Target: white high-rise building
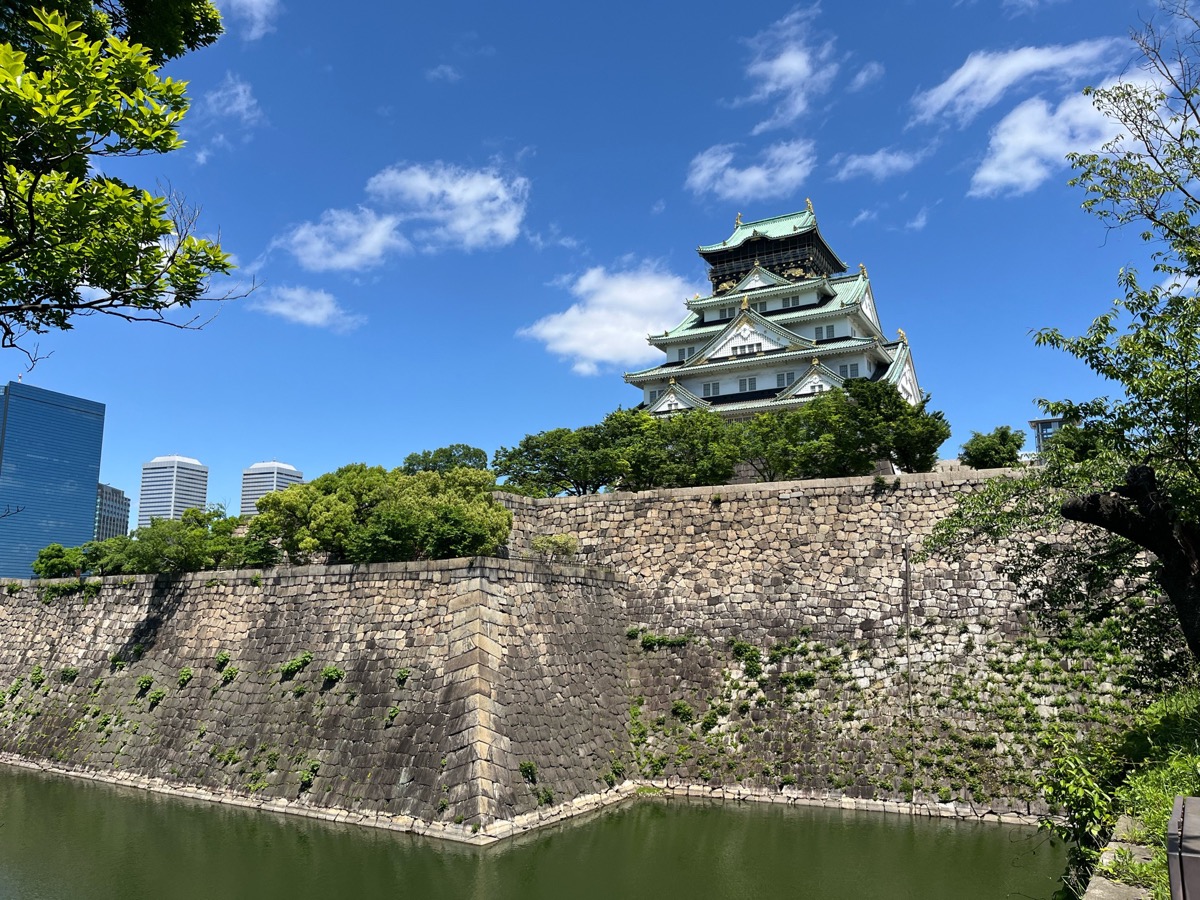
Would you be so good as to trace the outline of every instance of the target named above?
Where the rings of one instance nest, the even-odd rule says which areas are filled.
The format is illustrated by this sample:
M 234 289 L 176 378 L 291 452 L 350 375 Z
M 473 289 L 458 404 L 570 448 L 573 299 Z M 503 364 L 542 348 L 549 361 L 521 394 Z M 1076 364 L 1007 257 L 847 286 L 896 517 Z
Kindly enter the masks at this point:
M 242 479 L 240 516 L 252 516 L 257 514 L 256 502 L 263 496 L 272 492 L 282 490 L 292 484 L 303 483 L 303 474 L 293 466 L 283 463 L 274 461 L 255 463 L 243 471 Z
M 143 465 L 138 514 L 138 527 L 148 526 L 153 518 L 180 519 L 184 511 L 191 508 L 203 509 L 207 502 L 208 468 L 195 459 L 174 455 L 157 457 Z

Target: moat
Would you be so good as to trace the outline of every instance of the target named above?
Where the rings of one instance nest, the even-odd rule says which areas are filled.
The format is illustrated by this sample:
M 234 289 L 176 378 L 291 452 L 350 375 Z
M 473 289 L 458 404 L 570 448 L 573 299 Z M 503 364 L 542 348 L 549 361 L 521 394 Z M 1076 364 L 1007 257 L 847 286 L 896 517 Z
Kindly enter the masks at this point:
M 391 833 L 208 804 L 0 767 L 0 898 L 31 900 L 140 900 L 144 898 L 312 898 L 410 896 L 426 898 L 599 898 L 806 897 L 835 900 L 886 896 L 895 900 L 985 900 L 1009 897 L 1050 898 L 1063 863 L 1063 850 L 1030 828 L 777 805 L 697 803 L 646 798 L 592 817 L 482 849 Z

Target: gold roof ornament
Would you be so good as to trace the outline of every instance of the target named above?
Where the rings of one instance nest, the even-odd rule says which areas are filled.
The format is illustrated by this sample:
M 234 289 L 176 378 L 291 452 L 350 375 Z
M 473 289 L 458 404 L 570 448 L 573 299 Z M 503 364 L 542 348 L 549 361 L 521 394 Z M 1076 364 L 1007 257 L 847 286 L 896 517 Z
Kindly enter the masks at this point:
M 735 221 L 735 227 L 740 227 L 742 224 L 742 215 L 739 210 L 736 216 Z
M 813 205 L 811 199 L 812 198 L 806 198 L 806 208 L 809 213 L 812 214 L 814 213 Z
M 812 367 L 816 367 L 820 365 L 819 357 L 814 356 L 811 361 Z
M 749 310 L 749 305 L 748 296 L 743 296 L 741 303 L 741 307 L 740 305 L 741 310 Z
M 676 378 L 672 375 L 669 379 L 669 384 L 671 385 L 675 385 L 676 383 Z
M 863 278 L 867 277 L 867 270 L 864 263 L 860 262 L 859 265 L 860 274 Z
M 907 335 L 903 329 L 898 328 L 897 330 L 899 339 L 903 344 L 907 345 Z

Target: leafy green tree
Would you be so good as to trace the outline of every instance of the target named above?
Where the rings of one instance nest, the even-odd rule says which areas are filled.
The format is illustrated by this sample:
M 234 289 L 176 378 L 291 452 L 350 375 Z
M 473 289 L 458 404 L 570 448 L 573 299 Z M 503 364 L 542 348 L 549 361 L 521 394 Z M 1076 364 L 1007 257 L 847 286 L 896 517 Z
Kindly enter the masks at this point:
M 175 198 L 155 196 L 104 174 L 105 162 L 111 158 L 170 152 L 183 144 L 176 131 L 187 107 L 183 84 L 158 76 L 149 51 L 112 36 L 94 42 L 78 23 L 68 24 L 61 13 L 35 11 L 29 53 L 0 43 L 0 218 L 0 346 L 20 349 L 36 360 L 30 337 L 55 329 L 70 329 L 78 315 L 106 314 L 130 321 L 155 321 L 188 328 L 196 319 L 170 317 L 168 313 L 207 298 L 208 277 L 232 270 L 229 258 L 216 243 L 194 235 L 196 217 Z M 139 3 L 136 20 L 150 22 L 153 15 Z
M 36 55 L 39 34 L 31 25 L 38 9 L 60 12 L 67 21 L 80 23 L 89 40 L 102 42 L 111 34 L 129 43 L 144 45 L 156 65 L 214 42 L 222 33 L 220 12 L 207 0 L 54 0 L 7 0 L 0 10 L 0 43 L 8 43 L 18 50 Z
M 504 487 L 534 496 L 581 495 L 594 493 L 619 481 L 626 471 L 626 465 L 620 450 L 613 445 L 604 430 L 598 426 L 587 426 L 577 429 L 558 428 L 526 436 L 513 448 L 500 447 L 492 461 L 496 473 L 506 479 Z
M 657 452 L 662 463 L 659 487 L 685 487 L 726 484 L 732 476 L 735 466 L 740 460 L 740 448 L 729 422 L 713 411 L 698 409 L 658 419 L 660 448 Z
M 78 547 L 66 548 L 62 545 L 57 543 L 52 543 L 40 551 L 31 566 L 36 576 L 40 578 L 59 578 L 76 576 L 85 570 L 85 561 L 82 549 Z
M 895 386 L 886 382 L 863 379 L 852 379 L 846 383 L 845 389 L 854 408 L 852 416 L 865 439 L 869 441 L 876 460 L 887 460 L 904 472 L 930 472 L 936 464 L 938 448 L 950 437 L 951 430 L 942 412 L 926 409 L 931 397 L 926 393 L 917 404 L 910 404 Z
M 1152 247 L 1155 274 L 1148 285 L 1130 268 L 1119 275 L 1122 296 L 1080 336 L 1066 336 L 1055 328 L 1037 332 L 1036 343 L 1068 352 L 1112 384 L 1114 395 L 1084 402 L 1043 402 L 1043 409 L 1077 423 L 1094 439 L 1095 452 L 1081 461 L 1074 453 L 1049 452 L 1047 464 L 1022 478 L 999 481 L 969 500 L 934 536 L 930 550 L 950 550 L 972 533 L 996 540 L 1027 529 L 1049 534 L 1023 574 L 1052 588 L 1040 601 L 1060 620 L 1118 617 L 1122 627 L 1144 621 L 1155 607 L 1154 588 L 1162 593 L 1192 659 L 1200 658 L 1200 381 L 1200 302 L 1195 289 L 1200 273 L 1200 196 L 1195 189 L 1200 173 L 1200 22 L 1183 2 L 1168 5 L 1169 22 L 1160 31 L 1152 24 L 1135 36 L 1147 76 L 1088 91 L 1096 107 L 1119 127 L 1119 135 L 1098 152 L 1072 155 L 1077 174 L 1073 182 L 1086 190 L 1085 206 L 1111 227 L 1135 224 Z M 1074 522 L 1070 537 L 1053 540 Z
M 261 498 L 251 528 L 262 540 L 278 544 L 292 562 L 302 563 L 322 555 L 329 564 L 417 560 L 493 554 L 506 542 L 511 526 L 511 514 L 494 501 L 495 477 L 487 471 L 459 466 L 442 473 L 428 471 L 412 474 L 354 463 L 305 484 L 294 485 Z
M 444 473 L 454 468 L 463 467 L 485 470 L 488 466 L 488 456 L 484 450 L 462 443 L 455 443 L 435 450 L 409 454 L 405 459 L 401 470 L 406 474 L 414 474 L 424 471 L 430 471 Z
M 959 456 L 960 462 L 965 466 L 976 469 L 1010 468 L 1020 465 L 1020 452 L 1025 440 L 1025 434 L 1021 431 L 1014 431 L 1010 426 L 1002 425 L 988 433 L 972 432 L 972 437 L 963 444 Z

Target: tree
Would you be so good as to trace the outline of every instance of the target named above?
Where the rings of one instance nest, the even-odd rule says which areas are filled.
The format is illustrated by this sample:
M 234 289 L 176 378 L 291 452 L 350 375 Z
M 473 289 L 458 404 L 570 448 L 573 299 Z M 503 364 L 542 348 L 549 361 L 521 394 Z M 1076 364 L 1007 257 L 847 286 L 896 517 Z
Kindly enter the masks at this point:
M 36 362 L 35 336 L 54 329 L 69 330 L 77 317 L 103 313 L 130 321 L 155 321 L 179 327 L 195 327 L 196 317 L 171 318 L 170 313 L 207 298 L 209 276 L 231 272 L 233 265 L 217 243 L 195 236 L 196 214 L 174 196 L 155 196 L 103 174 L 105 160 L 171 151 L 183 145 L 176 130 L 187 108 L 184 84 L 159 77 L 149 50 L 115 37 L 92 41 L 79 23 L 68 24 L 61 13 L 35 11 L 29 53 L 0 43 L 0 202 L 0 346 L 20 349 Z M 148 3 L 121 5 L 127 30 L 154 20 Z
M 42 578 L 55 578 L 72 577 L 80 574 L 85 568 L 84 555 L 80 547 L 66 548 L 58 543 L 52 543 L 39 552 L 31 567 L 37 577 Z
M 941 412 L 927 412 L 928 395 L 915 405 L 909 403 L 892 384 L 855 378 L 846 383 L 845 389 L 825 392 L 794 410 L 759 415 L 742 427 L 742 456 L 764 481 L 806 478 L 846 477 L 869 474 L 880 460 L 888 460 L 904 471 L 930 471 L 936 462 L 938 447 L 948 438 L 950 430 Z
M 422 471 L 446 472 L 453 468 L 462 467 L 486 470 L 488 465 L 487 453 L 481 449 L 463 443 L 455 443 L 435 450 L 409 454 L 405 459 L 402 468 L 405 474 L 415 474 Z
M 938 448 L 950 437 L 951 430 L 942 412 L 927 410 L 930 397 L 927 393 L 915 404 L 908 402 L 893 384 L 865 379 L 851 379 L 844 386 L 854 408 L 853 418 L 871 445 L 875 460 L 887 460 L 904 472 L 930 472 L 936 464 Z
M 1003 425 L 986 434 L 972 431 L 972 436 L 962 446 L 959 458 L 963 465 L 976 469 L 1011 468 L 1020 465 L 1020 452 L 1025 440 L 1025 434 L 1021 431 L 1015 431 L 1009 426 Z
M 622 455 L 599 426 L 586 426 L 575 430 L 559 428 L 526 436 L 513 448 L 500 447 L 492 461 L 496 473 L 506 478 L 504 487 L 534 496 L 583 495 L 597 492 L 608 485 L 615 484 L 624 474 L 626 466 Z
M 1050 603 L 1066 614 L 1120 614 L 1134 607 L 1142 619 L 1148 587 L 1161 589 L 1192 658 L 1200 658 L 1200 365 L 1200 300 L 1195 293 L 1200 271 L 1200 87 L 1200 20 L 1180 1 L 1166 7 L 1171 20 L 1161 30 L 1152 24 L 1134 36 L 1146 77 L 1088 90 L 1096 108 L 1120 127 L 1120 134 L 1098 152 L 1071 155 L 1077 174 L 1072 183 L 1086 190 L 1084 206 L 1112 228 L 1134 223 L 1152 248 L 1155 276 L 1147 286 L 1133 269 L 1123 269 L 1118 280 L 1123 295 L 1080 336 L 1065 336 L 1055 328 L 1037 332 L 1036 343 L 1066 351 L 1113 384 L 1115 396 L 1080 402 L 1065 400 L 1042 403 L 1044 410 L 1080 424 L 1095 440 L 1096 453 L 1081 461 L 1072 453 L 1051 453 L 1047 465 L 1023 478 L 998 483 L 970 500 L 934 537 L 931 549 L 952 547 L 963 532 L 999 537 L 1018 529 L 1037 528 L 1054 536 L 1067 523 L 1077 523 L 1070 541 L 1046 541 L 1039 550 L 1037 578 L 1051 590 Z M 1088 586 L 1116 579 L 1117 589 L 1089 591 Z M 984 520 L 989 505 L 993 523 Z
M 494 554 L 506 542 L 511 526 L 511 513 L 494 501 L 495 477 L 487 471 L 459 466 L 442 473 L 428 471 L 411 474 L 353 463 L 304 484 L 293 485 L 259 499 L 259 515 L 251 523 L 251 532 L 278 544 L 293 563 L 303 563 L 322 555 L 329 564 L 400 561 Z
M 156 65 L 214 42 L 223 32 L 219 10 L 207 0 L 57 0 L 8 0 L 0 10 L 0 43 L 6 43 L 23 52 L 31 52 L 37 45 L 37 32 L 30 24 L 35 18 L 35 10 L 58 11 L 69 22 L 79 22 L 90 40 L 102 41 L 111 34 L 131 44 L 140 44 L 146 47 Z

